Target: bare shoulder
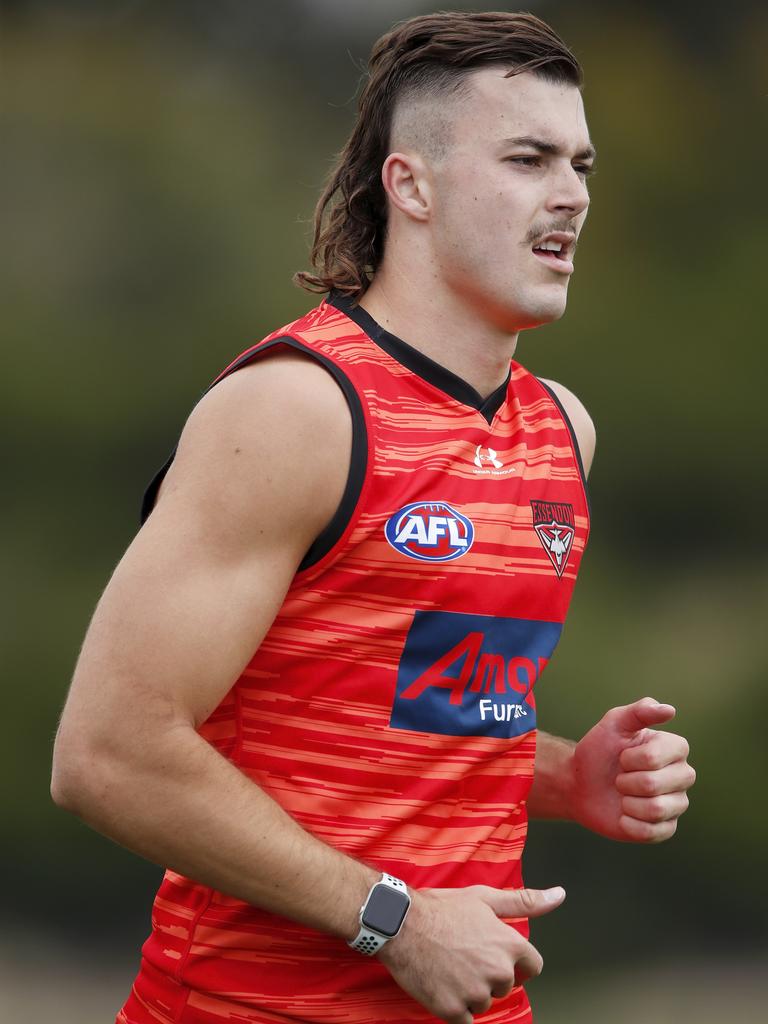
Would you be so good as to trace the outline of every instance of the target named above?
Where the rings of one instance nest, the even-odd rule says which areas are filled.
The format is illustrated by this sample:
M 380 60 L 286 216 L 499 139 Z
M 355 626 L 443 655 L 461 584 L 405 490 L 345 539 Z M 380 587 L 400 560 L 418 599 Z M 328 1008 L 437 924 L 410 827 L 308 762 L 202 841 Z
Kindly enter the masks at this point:
M 560 401 L 570 420 L 577 437 L 585 474 L 588 475 L 593 461 L 596 442 L 596 430 L 592 419 L 583 404 L 577 396 L 565 386 L 555 381 L 542 379 L 542 382 L 549 386 Z
M 287 350 L 261 358 L 226 377 L 207 392 L 190 414 L 181 436 L 176 457 L 162 485 L 151 520 L 193 508 L 202 529 L 213 525 L 218 536 L 246 545 L 263 532 L 265 515 L 270 515 L 273 533 L 285 532 L 304 550 L 331 519 L 342 497 L 349 469 L 352 438 L 352 421 L 346 398 L 332 375 L 311 357 Z

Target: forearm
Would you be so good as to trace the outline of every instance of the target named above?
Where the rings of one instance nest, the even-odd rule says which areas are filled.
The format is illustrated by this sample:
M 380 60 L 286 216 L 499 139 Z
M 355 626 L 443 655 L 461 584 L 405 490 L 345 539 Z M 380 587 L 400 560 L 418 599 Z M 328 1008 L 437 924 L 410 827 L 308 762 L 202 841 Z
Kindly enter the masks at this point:
M 58 801 L 95 829 L 143 857 L 249 903 L 336 936 L 351 939 L 357 933 L 359 909 L 378 872 L 336 850 L 309 834 L 263 791 L 189 727 L 180 726 L 154 739 L 163 757 L 149 754 L 125 762 L 113 756 L 91 759 L 85 770 L 65 785 L 66 796 Z M 142 753 L 153 745 L 144 741 Z
M 573 801 L 573 752 L 576 745 L 574 741 L 564 739 L 539 731 L 537 738 L 537 747 L 535 763 L 534 780 L 528 799 L 528 813 L 531 818 L 572 820 L 574 816 Z

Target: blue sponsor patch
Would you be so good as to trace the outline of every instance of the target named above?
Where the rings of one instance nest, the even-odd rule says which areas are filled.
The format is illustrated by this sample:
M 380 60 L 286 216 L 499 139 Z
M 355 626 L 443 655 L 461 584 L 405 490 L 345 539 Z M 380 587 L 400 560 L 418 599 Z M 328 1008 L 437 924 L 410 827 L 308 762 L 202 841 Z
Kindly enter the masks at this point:
M 396 691 L 390 722 L 393 728 L 452 735 L 510 737 L 519 736 L 536 728 L 536 713 L 532 689 L 560 639 L 562 623 L 436 611 L 417 611 L 406 639 L 399 667 Z

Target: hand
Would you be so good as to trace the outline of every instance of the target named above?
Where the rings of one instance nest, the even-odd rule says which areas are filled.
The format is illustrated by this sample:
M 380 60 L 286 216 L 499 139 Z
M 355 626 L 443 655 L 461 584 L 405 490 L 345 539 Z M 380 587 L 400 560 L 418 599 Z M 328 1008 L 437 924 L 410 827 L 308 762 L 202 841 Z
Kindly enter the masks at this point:
M 690 746 L 683 737 L 649 728 L 671 720 L 676 712 L 674 707 L 646 697 L 630 705 L 612 709 L 576 745 L 573 755 L 573 788 L 571 800 L 575 820 L 592 830 L 613 839 L 633 842 L 654 843 L 669 839 L 676 830 L 678 818 L 688 807 L 687 791 L 695 781 L 696 773 L 687 761 Z
M 505 997 L 514 985 L 540 974 L 543 964 L 540 954 L 515 928 L 499 919 L 539 916 L 557 908 L 566 895 L 561 887 L 547 890 L 504 890 L 477 885 L 453 889 L 425 889 L 412 892 L 412 905 L 401 933 L 385 945 L 378 955 L 399 985 L 435 1016 L 451 1024 L 472 1024 L 473 1015 L 485 1012 L 491 1005 L 492 999 Z

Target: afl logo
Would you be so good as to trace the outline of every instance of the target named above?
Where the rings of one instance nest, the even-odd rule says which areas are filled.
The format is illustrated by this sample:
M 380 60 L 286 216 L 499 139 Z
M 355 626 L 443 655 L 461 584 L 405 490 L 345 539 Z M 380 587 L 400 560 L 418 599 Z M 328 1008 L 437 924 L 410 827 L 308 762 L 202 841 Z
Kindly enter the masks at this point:
M 416 502 L 403 507 L 390 517 L 385 526 L 385 536 L 390 545 L 398 551 L 416 560 L 443 562 L 456 559 L 467 553 L 474 541 L 474 527 L 471 521 L 444 502 Z

